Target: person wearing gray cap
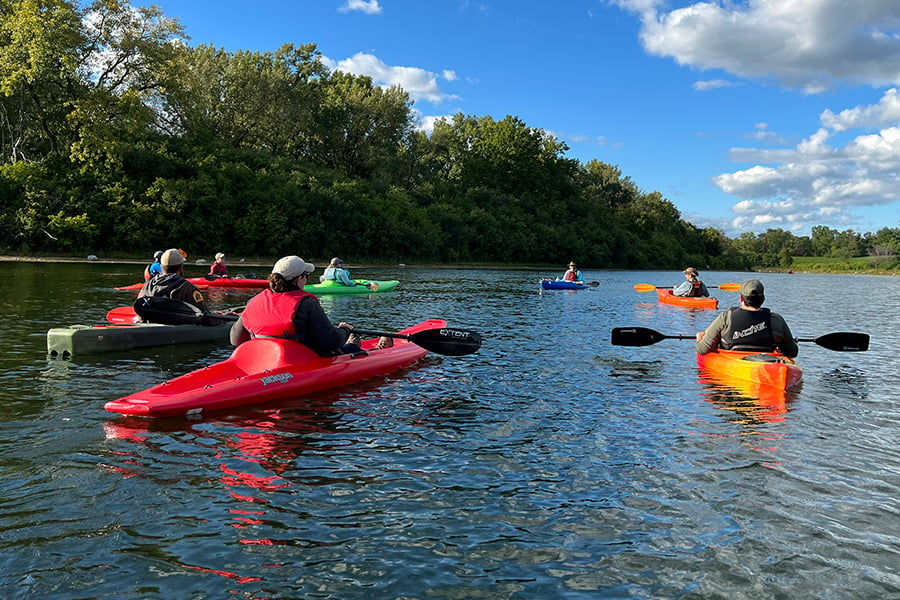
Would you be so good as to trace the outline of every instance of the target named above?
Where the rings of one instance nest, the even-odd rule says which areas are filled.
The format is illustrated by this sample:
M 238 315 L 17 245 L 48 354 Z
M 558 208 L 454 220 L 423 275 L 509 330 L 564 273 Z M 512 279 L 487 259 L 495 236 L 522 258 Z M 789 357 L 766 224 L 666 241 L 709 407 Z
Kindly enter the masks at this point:
M 729 350 L 771 352 L 778 350 L 786 357 L 793 358 L 797 356 L 799 349 L 795 339 L 783 317 L 761 306 L 765 299 L 763 283 L 755 279 L 748 279 L 741 283 L 739 291 L 740 306 L 730 308 L 720 313 L 705 331 L 697 332 L 695 349 L 698 354 L 706 354 L 720 348 Z
M 205 313 L 210 312 L 201 292 L 195 285 L 183 277 L 183 265 L 186 257 L 181 250 L 173 248 L 163 252 L 160 258 L 160 262 L 162 273 L 153 277 L 146 282 L 138 294 L 138 298 L 145 297 L 167 297 L 175 300 L 179 300 L 196 306 Z
M 331 323 L 320 304 L 317 297 L 303 289 L 316 266 L 297 256 L 287 256 L 276 262 L 268 279 L 269 288 L 253 297 L 231 329 L 230 338 L 232 345 L 237 346 L 253 338 L 264 337 L 294 340 L 307 346 L 323 357 L 363 352 L 355 341 L 352 325 L 342 322 L 336 327 Z M 379 348 L 387 345 L 379 341 Z
M 345 267 L 342 259 L 335 257 L 331 259 L 329 266 L 325 269 L 323 274 L 320 278 L 320 282 L 333 281 L 341 285 L 350 286 L 356 286 L 361 284 L 352 279 L 350 275 L 350 271 Z M 371 284 L 365 283 L 366 287 L 371 288 Z
M 682 297 L 709 297 L 709 292 L 707 287 L 699 278 L 699 273 L 695 267 L 688 267 L 682 272 L 687 280 L 672 289 L 672 295 Z

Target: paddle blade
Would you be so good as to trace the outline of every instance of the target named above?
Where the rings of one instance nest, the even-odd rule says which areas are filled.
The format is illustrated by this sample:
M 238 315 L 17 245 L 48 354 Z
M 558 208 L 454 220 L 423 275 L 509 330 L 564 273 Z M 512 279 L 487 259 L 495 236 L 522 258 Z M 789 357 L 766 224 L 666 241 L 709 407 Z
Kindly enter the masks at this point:
M 445 328 L 425 330 L 411 334 L 408 339 L 426 350 L 450 356 L 461 356 L 471 354 L 479 350 L 483 339 L 479 333 L 467 330 Z
M 362 335 L 381 336 L 408 340 L 417 345 L 429 351 L 450 356 L 461 356 L 474 353 L 480 348 L 482 339 L 480 334 L 474 331 L 448 328 L 439 328 L 429 329 L 409 334 L 383 332 L 354 328 L 354 332 Z
M 600 283 L 597 281 L 590 281 L 592 282 L 588 282 L 587 285 L 593 288 L 599 287 Z
M 694 336 L 676 335 L 675 336 L 665 335 L 652 329 L 641 327 L 629 327 L 625 328 L 613 328 L 611 336 L 611 342 L 613 345 L 628 346 L 646 346 L 655 344 L 664 339 L 695 339 Z
M 641 292 L 648 292 L 656 290 L 656 286 L 649 284 L 644 284 L 640 283 L 633 286 L 636 291 Z
M 741 288 L 739 283 L 725 283 L 717 286 L 710 286 L 712 287 L 716 287 L 721 290 L 726 291 L 737 291 Z
M 813 342 L 827 349 L 837 351 L 852 352 L 867 351 L 869 347 L 870 336 L 868 334 L 851 332 L 835 332 L 812 339 L 797 339 L 798 342 Z

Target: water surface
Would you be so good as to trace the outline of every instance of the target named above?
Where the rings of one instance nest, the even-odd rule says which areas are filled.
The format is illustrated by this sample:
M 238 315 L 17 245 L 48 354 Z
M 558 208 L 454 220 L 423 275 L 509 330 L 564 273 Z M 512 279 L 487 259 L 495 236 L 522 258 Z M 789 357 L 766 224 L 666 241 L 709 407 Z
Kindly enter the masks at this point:
M 834 331 L 866 331 L 873 336 L 869 353 L 831 352 L 809 342 L 801 345 L 804 384 L 780 397 L 725 386 L 698 373 L 690 341 L 667 340 L 643 349 L 611 346 L 610 328 L 637 324 L 669 334 L 693 334 L 717 314 L 658 305 L 654 294 L 637 294 L 634 283 L 674 285 L 681 273 L 584 272 L 601 287 L 584 291 L 539 291 L 536 270 L 355 269 L 355 276 L 402 280 L 395 293 L 321 299 L 331 317 L 371 329 L 395 330 L 427 318 L 446 318 L 451 326 L 479 330 L 486 340 L 479 354 L 456 358 L 430 354 L 413 369 L 334 391 L 211 415 L 199 421 L 129 419 L 104 411 L 103 403 L 229 356 L 229 348 L 212 343 L 61 360 L 46 356 L 46 330 L 61 325 L 99 323 L 110 308 L 129 303 L 133 295 L 112 288 L 139 280 L 141 266 L 94 264 L 0 263 L 0 309 L 6 318 L 0 339 L 0 580 L 5 597 L 78 598 L 869 598 L 900 597 L 900 466 L 896 347 L 899 279 L 873 276 L 763 275 L 769 307 L 785 316 L 797 336 L 810 338 Z M 241 306 L 253 292 L 217 292 L 210 299 L 218 308 Z M 707 284 L 742 281 L 746 273 L 702 273 Z M 737 302 L 736 294 L 712 290 L 725 307 Z

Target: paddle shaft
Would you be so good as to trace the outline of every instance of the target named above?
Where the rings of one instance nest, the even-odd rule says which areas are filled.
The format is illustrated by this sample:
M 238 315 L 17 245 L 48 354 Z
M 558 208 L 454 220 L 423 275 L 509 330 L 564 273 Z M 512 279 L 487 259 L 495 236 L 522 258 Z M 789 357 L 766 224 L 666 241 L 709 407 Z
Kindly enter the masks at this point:
M 652 329 L 641 327 L 629 327 L 612 329 L 611 341 L 612 345 L 631 346 L 646 346 L 655 344 L 664 339 L 695 340 L 697 336 L 687 335 L 666 335 Z M 794 338 L 798 342 L 811 342 L 830 350 L 848 352 L 866 351 L 868 349 L 870 336 L 864 333 L 848 332 L 835 332 L 815 338 Z

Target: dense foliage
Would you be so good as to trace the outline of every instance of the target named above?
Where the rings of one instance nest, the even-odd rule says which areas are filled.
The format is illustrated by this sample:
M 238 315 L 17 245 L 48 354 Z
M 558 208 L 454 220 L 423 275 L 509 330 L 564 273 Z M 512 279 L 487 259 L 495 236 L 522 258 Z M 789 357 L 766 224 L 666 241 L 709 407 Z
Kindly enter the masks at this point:
M 643 191 L 616 167 L 593 159 L 586 164 L 566 158 L 566 144 L 510 115 L 502 120 L 461 114 L 437 122 L 430 136 L 416 129 L 412 102 L 402 88 L 377 88 L 369 78 L 328 71 L 315 45 L 285 45 L 274 52 L 233 52 L 187 44 L 181 26 L 154 7 L 137 9 L 120 0 L 97 0 L 84 9 L 72 0 L 0 0 L 0 248 L 17 253 L 78 253 L 146 255 L 166 246 L 184 247 L 201 256 L 223 250 L 231 255 L 270 256 L 294 253 L 309 257 L 348 256 L 355 260 L 523 263 L 563 263 L 573 258 L 594 268 L 740 268 L 789 265 L 794 254 L 897 252 L 900 231 L 886 231 L 864 238 L 849 232 L 815 231 L 811 240 L 775 230 L 730 240 L 714 228 L 700 229 L 683 220 L 674 205 L 658 193 Z

